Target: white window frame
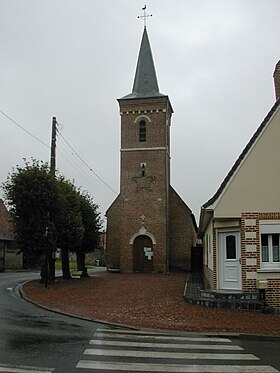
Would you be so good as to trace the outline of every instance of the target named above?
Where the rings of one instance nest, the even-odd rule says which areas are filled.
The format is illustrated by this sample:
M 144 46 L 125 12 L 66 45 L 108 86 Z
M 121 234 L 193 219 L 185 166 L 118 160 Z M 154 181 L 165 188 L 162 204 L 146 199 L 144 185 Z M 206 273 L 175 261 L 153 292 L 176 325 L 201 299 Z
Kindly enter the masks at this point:
M 278 234 L 279 241 L 278 242 L 278 249 L 280 252 L 280 226 L 279 222 L 270 224 L 261 224 L 260 227 L 260 259 L 261 269 L 276 269 L 280 271 L 280 261 L 276 262 L 273 262 L 273 254 L 272 235 L 274 234 Z M 261 236 L 264 235 L 268 235 L 268 259 L 270 259 L 266 262 L 262 262 L 262 249 Z

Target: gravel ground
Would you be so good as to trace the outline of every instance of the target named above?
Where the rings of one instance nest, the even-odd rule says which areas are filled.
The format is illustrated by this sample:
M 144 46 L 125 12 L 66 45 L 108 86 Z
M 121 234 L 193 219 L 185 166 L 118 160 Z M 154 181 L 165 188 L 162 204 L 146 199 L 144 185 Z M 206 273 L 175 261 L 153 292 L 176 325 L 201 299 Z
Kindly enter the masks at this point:
M 264 335 L 280 335 L 280 315 L 268 315 L 254 312 L 204 308 L 200 306 L 189 305 L 184 301 L 183 294 L 186 278 L 186 273 L 179 273 L 167 275 L 161 274 L 126 274 L 103 272 L 95 272 L 89 279 L 65 280 L 59 279 L 56 283 L 45 288 L 43 284 L 33 281 L 26 283 L 23 288 L 26 297 L 39 304 L 57 310 L 91 319 L 123 324 L 138 328 L 153 328 L 189 332 L 231 332 Z

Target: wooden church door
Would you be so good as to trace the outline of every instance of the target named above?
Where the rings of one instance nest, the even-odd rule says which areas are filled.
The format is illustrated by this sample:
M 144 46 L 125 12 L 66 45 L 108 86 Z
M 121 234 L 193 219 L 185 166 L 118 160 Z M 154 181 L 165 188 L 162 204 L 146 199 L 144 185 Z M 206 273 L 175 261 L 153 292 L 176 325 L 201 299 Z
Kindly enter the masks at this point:
M 151 240 L 148 236 L 142 235 L 137 237 L 136 237 L 133 244 L 133 270 L 139 272 L 146 272 L 153 271 L 153 245 Z

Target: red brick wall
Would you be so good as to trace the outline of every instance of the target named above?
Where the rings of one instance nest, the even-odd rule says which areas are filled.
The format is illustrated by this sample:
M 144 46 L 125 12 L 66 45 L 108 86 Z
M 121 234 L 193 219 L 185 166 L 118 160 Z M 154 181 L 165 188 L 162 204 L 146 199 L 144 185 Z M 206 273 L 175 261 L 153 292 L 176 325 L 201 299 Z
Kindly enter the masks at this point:
M 153 249 L 154 253 L 153 262 L 155 271 L 160 272 L 164 272 L 166 269 L 166 232 L 167 232 L 166 227 L 167 222 L 166 217 L 166 199 L 159 201 L 154 201 L 152 197 L 156 197 L 156 193 L 148 190 L 140 190 L 136 192 L 138 196 L 125 195 L 123 202 L 123 220 L 122 218 L 123 223 L 121 231 L 120 262 L 121 271 L 126 272 L 131 272 L 133 269 L 133 248 L 130 242 L 132 236 L 140 232 L 141 225 L 140 216 L 145 215 L 145 229 L 154 236 L 156 240 L 156 244 Z
M 167 156 L 166 143 L 166 115 L 163 111 L 166 107 L 166 98 L 159 103 L 149 100 L 137 103 L 138 111 L 134 111 L 135 101 L 121 105 L 122 117 L 122 126 L 121 173 L 121 194 L 124 198 L 123 209 L 123 215 L 125 220 L 122 232 L 122 242 L 120 254 L 121 271 L 132 271 L 133 255 L 133 249 L 129 242 L 132 236 L 140 230 L 140 216 L 145 215 L 145 228 L 156 238 L 156 244 L 153 249 L 154 253 L 153 260 L 153 266 L 155 271 L 160 272 L 166 272 L 166 252 L 168 248 L 168 239 L 167 232 L 168 218 L 167 214 L 168 208 L 168 198 L 167 189 L 169 186 L 169 157 Z M 147 137 L 145 142 L 139 142 L 139 123 L 142 118 L 146 121 Z M 141 177 L 141 164 L 146 163 L 145 177 Z M 161 149 L 139 151 L 138 149 L 147 149 L 156 147 Z M 132 148 L 134 151 L 125 151 Z
M 119 257 L 120 253 L 121 235 L 121 229 L 122 225 L 121 221 L 122 217 L 122 206 L 120 194 L 112 204 L 106 213 L 107 218 L 106 247 L 106 264 L 108 268 L 119 268 L 120 262 Z
M 156 242 L 153 248 L 153 270 L 157 272 L 164 272 L 168 270 L 169 246 L 170 239 L 169 232 L 169 187 L 170 176 L 169 135 L 172 110 L 167 95 L 159 98 L 124 100 L 119 100 L 121 119 L 121 173 L 120 194 L 118 198 L 110 208 L 107 214 L 108 221 L 107 244 L 107 258 L 108 264 L 118 265 L 122 272 L 133 272 L 133 246 L 130 241 L 134 235 L 140 234 L 142 224 L 139 217 L 144 216 L 144 229 L 153 236 Z M 174 257 L 182 265 L 182 243 L 189 245 L 188 239 L 183 240 L 178 238 L 178 234 L 174 233 L 172 237 L 177 237 L 179 242 Z M 146 142 L 139 142 L 139 123 L 142 119 L 146 121 Z M 145 175 L 141 175 L 141 167 L 142 163 L 146 164 Z M 177 210 L 182 213 L 183 209 L 182 204 L 178 204 Z M 172 211 L 174 220 L 176 213 L 174 207 Z M 182 217 L 188 221 L 188 217 Z
M 256 273 L 257 269 L 260 268 L 259 243 L 259 214 L 250 212 L 251 213 L 243 213 L 241 216 L 241 253 L 242 275 L 242 287 L 244 291 L 256 291 L 256 278 L 248 278 L 251 274 Z M 255 245 L 256 251 L 254 252 L 246 250 L 246 245 Z M 247 220 L 255 221 L 255 224 L 249 225 L 245 225 Z M 255 264 L 247 264 L 248 260 L 253 259 L 255 262 Z M 251 234 L 256 236 L 254 237 L 248 236 Z
M 280 310 L 280 279 L 268 279 L 268 286 L 266 292 L 266 301 L 269 306 L 277 309 Z
M 187 270 L 191 270 L 191 248 L 195 245 L 197 234 L 195 228 L 191 211 L 188 207 L 171 186 L 170 189 L 169 198 L 170 204 L 169 226 L 170 240 L 170 269 L 173 270 L 180 269 Z
M 248 291 L 257 291 L 256 287 L 257 271 L 260 267 L 260 255 L 261 250 L 260 245 L 260 229 L 259 220 L 280 220 L 280 212 L 266 213 L 243 213 L 241 219 L 241 239 L 242 261 L 242 274 L 243 290 Z M 269 273 L 267 273 L 268 280 L 266 294 L 266 299 L 268 306 L 280 308 L 280 279 L 269 278 Z M 248 245 L 252 245 L 256 247 L 256 251 L 248 251 Z M 245 223 L 251 220 L 253 220 L 256 224 L 249 225 Z M 255 263 L 248 264 L 248 260 L 254 259 Z M 254 237 L 250 237 L 250 233 L 256 236 Z M 247 250 L 245 249 L 247 244 Z
M 122 272 L 133 272 L 133 246 L 130 241 L 134 235 L 140 232 L 141 225 L 140 216 L 145 215 L 145 229 L 155 237 L 156 243 L 153 248 L 154 253 L 153 260 L 153 270 L 159 272 L 165 272 L 167 263 L 168 237 L 167 231 L 168 219 L 168 205 L 169 173 L 170 161 L 167 146 L 169 135 L 169 125 L 172 111 L 167 97 L 151 99 L 120 100 L 121 124 L 121 187 L 119 199 L 120 203 L 112 206 L 108 215 L 108 234 L 107 251 L 112 252 L 111 257 L 119 257 L 119 267 Z M 146 142 L 139 142 L 139 120 L 146 120 Z M 141 163 L 146 163 L 146 175 L 141 177 Z M 118 228 L 109 228 L 117 225 L 111 221 L 118 219 Z
M 161 97 L 163 98 L 128 100 L 120 102 L 121 126 L 121 149 L 134 148 L 136 145 L 138 148 L 157 147 L 161 147 L 166 145 L 166 119 L 170 120 L 172 113 L 168 97 Z M 139 124 L 140 120 L 145 120 L 147 132 L 146 142 L 139 142 Z

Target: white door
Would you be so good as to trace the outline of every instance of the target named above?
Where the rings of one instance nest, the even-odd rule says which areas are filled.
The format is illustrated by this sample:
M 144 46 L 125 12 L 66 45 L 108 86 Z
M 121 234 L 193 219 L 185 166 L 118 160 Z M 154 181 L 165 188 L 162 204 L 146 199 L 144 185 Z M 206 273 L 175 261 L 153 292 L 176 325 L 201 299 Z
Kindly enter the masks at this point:
M 227 232 L 225 233 L 219 233 L 219 267 L 219 279 L 220 289 L 229 290 L 241 290 L 242 286 L 241 279 L 240 240 L 240 232 Z

